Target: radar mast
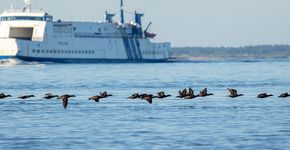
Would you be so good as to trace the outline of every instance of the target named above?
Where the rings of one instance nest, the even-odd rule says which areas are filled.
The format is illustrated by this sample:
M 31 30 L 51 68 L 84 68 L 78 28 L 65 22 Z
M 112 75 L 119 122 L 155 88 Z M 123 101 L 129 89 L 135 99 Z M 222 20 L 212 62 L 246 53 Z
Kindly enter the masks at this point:
M 121 17 L 120 15 L 121 23 L 124 24 L 124 13 L 123 4 L 123 0 L 121 0 L 120 9 L 120 13 Z
M 31 10 L 31 0 L 24 0 L 25 6 L 23 10 L 25 12 L 30 12 Z

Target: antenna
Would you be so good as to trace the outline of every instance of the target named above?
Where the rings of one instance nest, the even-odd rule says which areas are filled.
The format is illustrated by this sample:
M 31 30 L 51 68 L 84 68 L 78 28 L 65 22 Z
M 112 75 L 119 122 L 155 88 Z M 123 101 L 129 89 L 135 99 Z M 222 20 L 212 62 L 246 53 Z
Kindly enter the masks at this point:
M 121 23 L 124 24 L 124 13 L 123 4 L 123 0 L 121 0 L 120 10 L 121 14 L 120 12 L 121 16 L 120 17 L 121 19 Z
M 24 0 L 25 6 L 23 10 L 25 12 L 30 12 L 31 10 L 31 0 Z
M 13 4 L 11 0 L 9 0 L 10 4 L 10 11 L 13 11 L 14 7 L 13 9 Z

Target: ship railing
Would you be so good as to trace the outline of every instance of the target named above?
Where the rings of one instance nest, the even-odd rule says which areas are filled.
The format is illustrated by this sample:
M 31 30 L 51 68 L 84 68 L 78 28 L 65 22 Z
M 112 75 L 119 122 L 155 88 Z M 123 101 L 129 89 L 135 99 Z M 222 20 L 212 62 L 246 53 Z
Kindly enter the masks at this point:
M 21 10 L 7 10 L 4 12 L 9 13 L 25 13 L 25 11 Z M 41 10 L 31 10 L 27 13 L 42 13 L 45 11 Z

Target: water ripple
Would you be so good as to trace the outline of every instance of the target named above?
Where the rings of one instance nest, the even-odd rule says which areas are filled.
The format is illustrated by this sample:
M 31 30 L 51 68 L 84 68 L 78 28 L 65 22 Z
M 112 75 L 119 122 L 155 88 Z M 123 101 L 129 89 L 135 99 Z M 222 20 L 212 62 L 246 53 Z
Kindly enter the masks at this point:
M 0 149 L 129 149 L 274 149 L 287 149 L 290 145 L 289 141 L 290 135 L 289 99 L 278 99 L 277 95 L 283 92 L 290 91 L 289 61 L 267 61 L 221 62 L 197 62 L 145 64 L 38 64 L 22 62 L 0 62 L 0 69 L 0 90 L 14 97 L 0 101 Z M 140 100 L 129 100 L 125 98 L 135 92 L 146 93 L 155 93 L 163 90 L 174 96 L 163 100 L 154 100 L 152 105 Z M 182 100 L 174 97 L 180 89 L 191 87 L 198 93 L 202 88 L 208 87 L 209 91 L 215 94 L 214 96 L 189 100 Z M 77 94 L 76 98 L 71 99 L 67 110 L 63 109 L 62 102 L 58 100 L 42 100 L 41 98 L 44 94 L 50 92 L 57 94 Z M 88 97 L 106 90 L 115 96 L 104 100 L 99 103 L 88 101 Z M 236 88 L 246 96 L 235 99 L 228 98 L 227 87 Z M 276 96 L 263 100 L 256 100 L 257 93 L 266 92 L 272 93 Z M 24 94 L 35 94 L 36 98 L 28 100 L 18 100 L 16 97 Z

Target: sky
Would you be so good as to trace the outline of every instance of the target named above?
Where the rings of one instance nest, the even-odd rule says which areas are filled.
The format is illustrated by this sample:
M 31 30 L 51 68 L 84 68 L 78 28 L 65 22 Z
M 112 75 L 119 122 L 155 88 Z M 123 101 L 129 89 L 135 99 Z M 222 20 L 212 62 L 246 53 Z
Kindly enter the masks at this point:
M 155 41 L 167 41 L 171 42 L 172 46 L 178 47 L 189 46 L 232 46 L 236 47 L 248 45 L 279 44 L 290 44 L 290 0 L 124 0 L 127 13 L 126 21 L 133 20 L 132 13 L 136 10 L 145 14 L 143 21 L 144 29 L 151 20 L 152 24 L 149 31 L 157 34 Z M 106 9 L 110 12 L 117 13 L 115 20 L 119 20 L 119 8 L 120 0 L 33 0 L 33 9 L 42 9 L 55 17 L 53 19 L 98 21 L 103 20 L 103 16 Z M 15 9 L 20 9 L 23 5 L 22 0 L 0 0 L 0 10 L 1 12 L 9 8 L 12 2 Z

